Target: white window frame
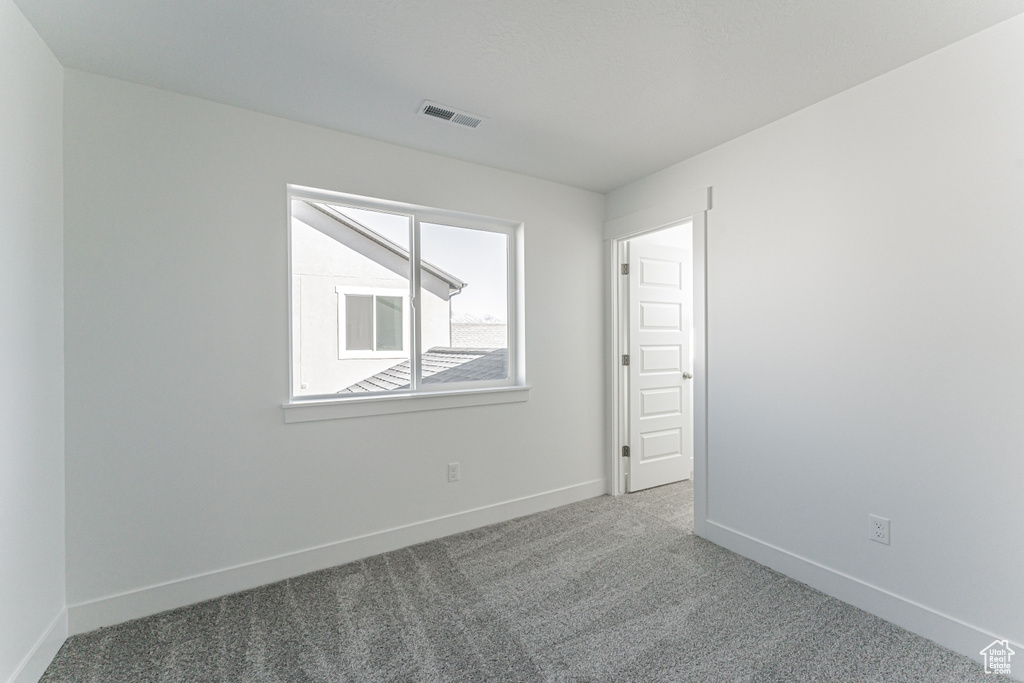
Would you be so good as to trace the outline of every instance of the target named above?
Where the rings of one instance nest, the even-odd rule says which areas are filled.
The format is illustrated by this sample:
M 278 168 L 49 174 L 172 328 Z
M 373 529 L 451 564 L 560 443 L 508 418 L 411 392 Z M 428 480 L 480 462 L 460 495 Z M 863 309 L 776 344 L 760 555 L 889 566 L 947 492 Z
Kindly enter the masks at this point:
M 291 288 L 291 204 L 293 199 L 325 202 L 362 209 L 387 212 L 410 217 L 410 260 L 411 274 L 409 290 L 372 289 L 370 293 L 393 296 L 395 291 L 403 291 L 403 313 L 409 306 L 411 323 L 403 328 L 403 352 L 393 357 L 410 360 L 412 367 L 412 386 L 409 390 L 361 394 L 350 396 L 296 396 L 292 394 L 294 366 L 293 311 L 289 310 L 289 398 L 283 405 L 286 422 L 298 422 L 526 401 L 529 397 L 525 365 L 524 226 L 522 222 L 330 191 L 295 185 L 287 185 L 288 245 L 288 281 Z M 508 341 L 508 378 L 499 380 L 456 383 L 425 383 L 418 377 L 421 354 L 421 321 L 415 310 L 420 289 L 419 236 L 421 223 L 433 223 L 461 228 L 502 233 L 508 237 L 507 259 L 508 287 L 507 317 Z M 343 356 L 343 293 L 356 293 L 357 288 L 339 287 L 339 357 L 390 357 L 365 355 L 371 352 L 348 352 L 362 356 Z M 293 299 L 289 293 L 289 309 Z
M 374 288 L 368 287 L 339 285 L 335 287 L 338 298 L 338 359 L 403 359 L 409 356 L 410 342 L 410 313 L 409 292 L 405 289 Z M 398 350 L 381 351 L 373 350 L 347 350 L 346 345 L 346 295 L 380 297 L 378 296 L 397 297 L 402 299 L 403 324 L 402 337 L 402 348 Z M 371 307 L 374 317 L 371 325 L 376 346 L 376 306 Z

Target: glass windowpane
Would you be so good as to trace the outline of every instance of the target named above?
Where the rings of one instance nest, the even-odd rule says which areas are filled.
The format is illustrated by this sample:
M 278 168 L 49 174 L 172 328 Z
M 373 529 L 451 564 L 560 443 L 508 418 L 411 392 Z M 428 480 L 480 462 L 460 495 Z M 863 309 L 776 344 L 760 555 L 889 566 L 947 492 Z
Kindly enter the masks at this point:
M 378 351 L 396 351 L 402 349 L 403 336 L 402 321 L 402 298 L 390 296 L 376 296 L 376 347 Z
M 355 198 L 334 200 L 292 197 L 290 251 L 293 396 L 322 396 L 405 391 L 414 386 L 509 380 L 509 259 L 515 239 L 496 225 L 489 230 L 485 219 L 464 218 L 482 230 L 417 220 L 414 210 L 384 202 L 378 205 Z M 421 247 L 417 261 L 421 285 L 415 310 L 409 305 L 413 234 Z M 417 363 L 411 356 L 410 341 L 415 330 L 423 347 Z M 422 370 L 413 378 L 413 365 Z
M 508 236 L 502 233 L 427 223 L 420 223 L 421 263 L 421 307 L 423 340 L 421 360 L 422 384 L 431 384 L 502 380 L 508 378 Z
M 372 350 L 372 296 L 346 295 L 346 319 L 345 323 L 346 345 L 346 350 Z

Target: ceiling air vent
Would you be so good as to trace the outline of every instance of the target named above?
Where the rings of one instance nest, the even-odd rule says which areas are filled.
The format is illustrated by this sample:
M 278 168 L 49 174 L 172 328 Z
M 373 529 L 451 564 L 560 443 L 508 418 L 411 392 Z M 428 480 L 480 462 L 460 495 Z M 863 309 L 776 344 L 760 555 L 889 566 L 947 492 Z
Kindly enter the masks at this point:
M 432 117 L 460 125 L 472 128 L 476 128 L 486 119 L 483 117 L 426 100 L 421 105 L 418 112 L 423 115 Z

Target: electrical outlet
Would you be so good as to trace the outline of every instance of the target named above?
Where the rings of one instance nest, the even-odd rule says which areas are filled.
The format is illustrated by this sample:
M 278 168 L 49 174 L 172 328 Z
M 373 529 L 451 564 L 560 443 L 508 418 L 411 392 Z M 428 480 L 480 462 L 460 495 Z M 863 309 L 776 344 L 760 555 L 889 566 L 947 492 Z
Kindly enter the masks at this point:
M 448 472 L 447 479 L 449 483 L 459 481 L 459 463 L 456 462 L 448 464 Z
M 890 545 L 890 520 L 876 515 L 869 515 L 869 539 L 882 544 Z

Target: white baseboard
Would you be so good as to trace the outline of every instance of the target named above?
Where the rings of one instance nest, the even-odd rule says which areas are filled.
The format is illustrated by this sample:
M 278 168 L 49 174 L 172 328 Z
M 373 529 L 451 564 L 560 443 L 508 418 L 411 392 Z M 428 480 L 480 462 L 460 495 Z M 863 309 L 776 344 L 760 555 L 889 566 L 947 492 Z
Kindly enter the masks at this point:
M 1002 637 L 929 607 L 735 530 L 711 520 L 706 520 L 701 536 L 725 548 L 775 570 L 822 592 L 886 620 L 978 662 L 982 662 L 980 651 L 993 641 Z M 1024 681 L 1024 659 L 1021 660 L 1020 673 L 1014 672 L 1013 678 Z M 1024 653 L 1024 646 L 1011 642 L 1011 647 L 1020 653 Z
M 62 609 L 31 649 L 8 680 L 8 683 L 37 683 L 62 646 L 68 636 L 68 609 Z
M 607 480 L 598 479 L 567 487 L 347 539 L 299 551 L 163 583 L 68 606 L 68 625 L 73 635 L 230 594 L 461 532 L 535 513 L 605 494 L 607 490 Z

